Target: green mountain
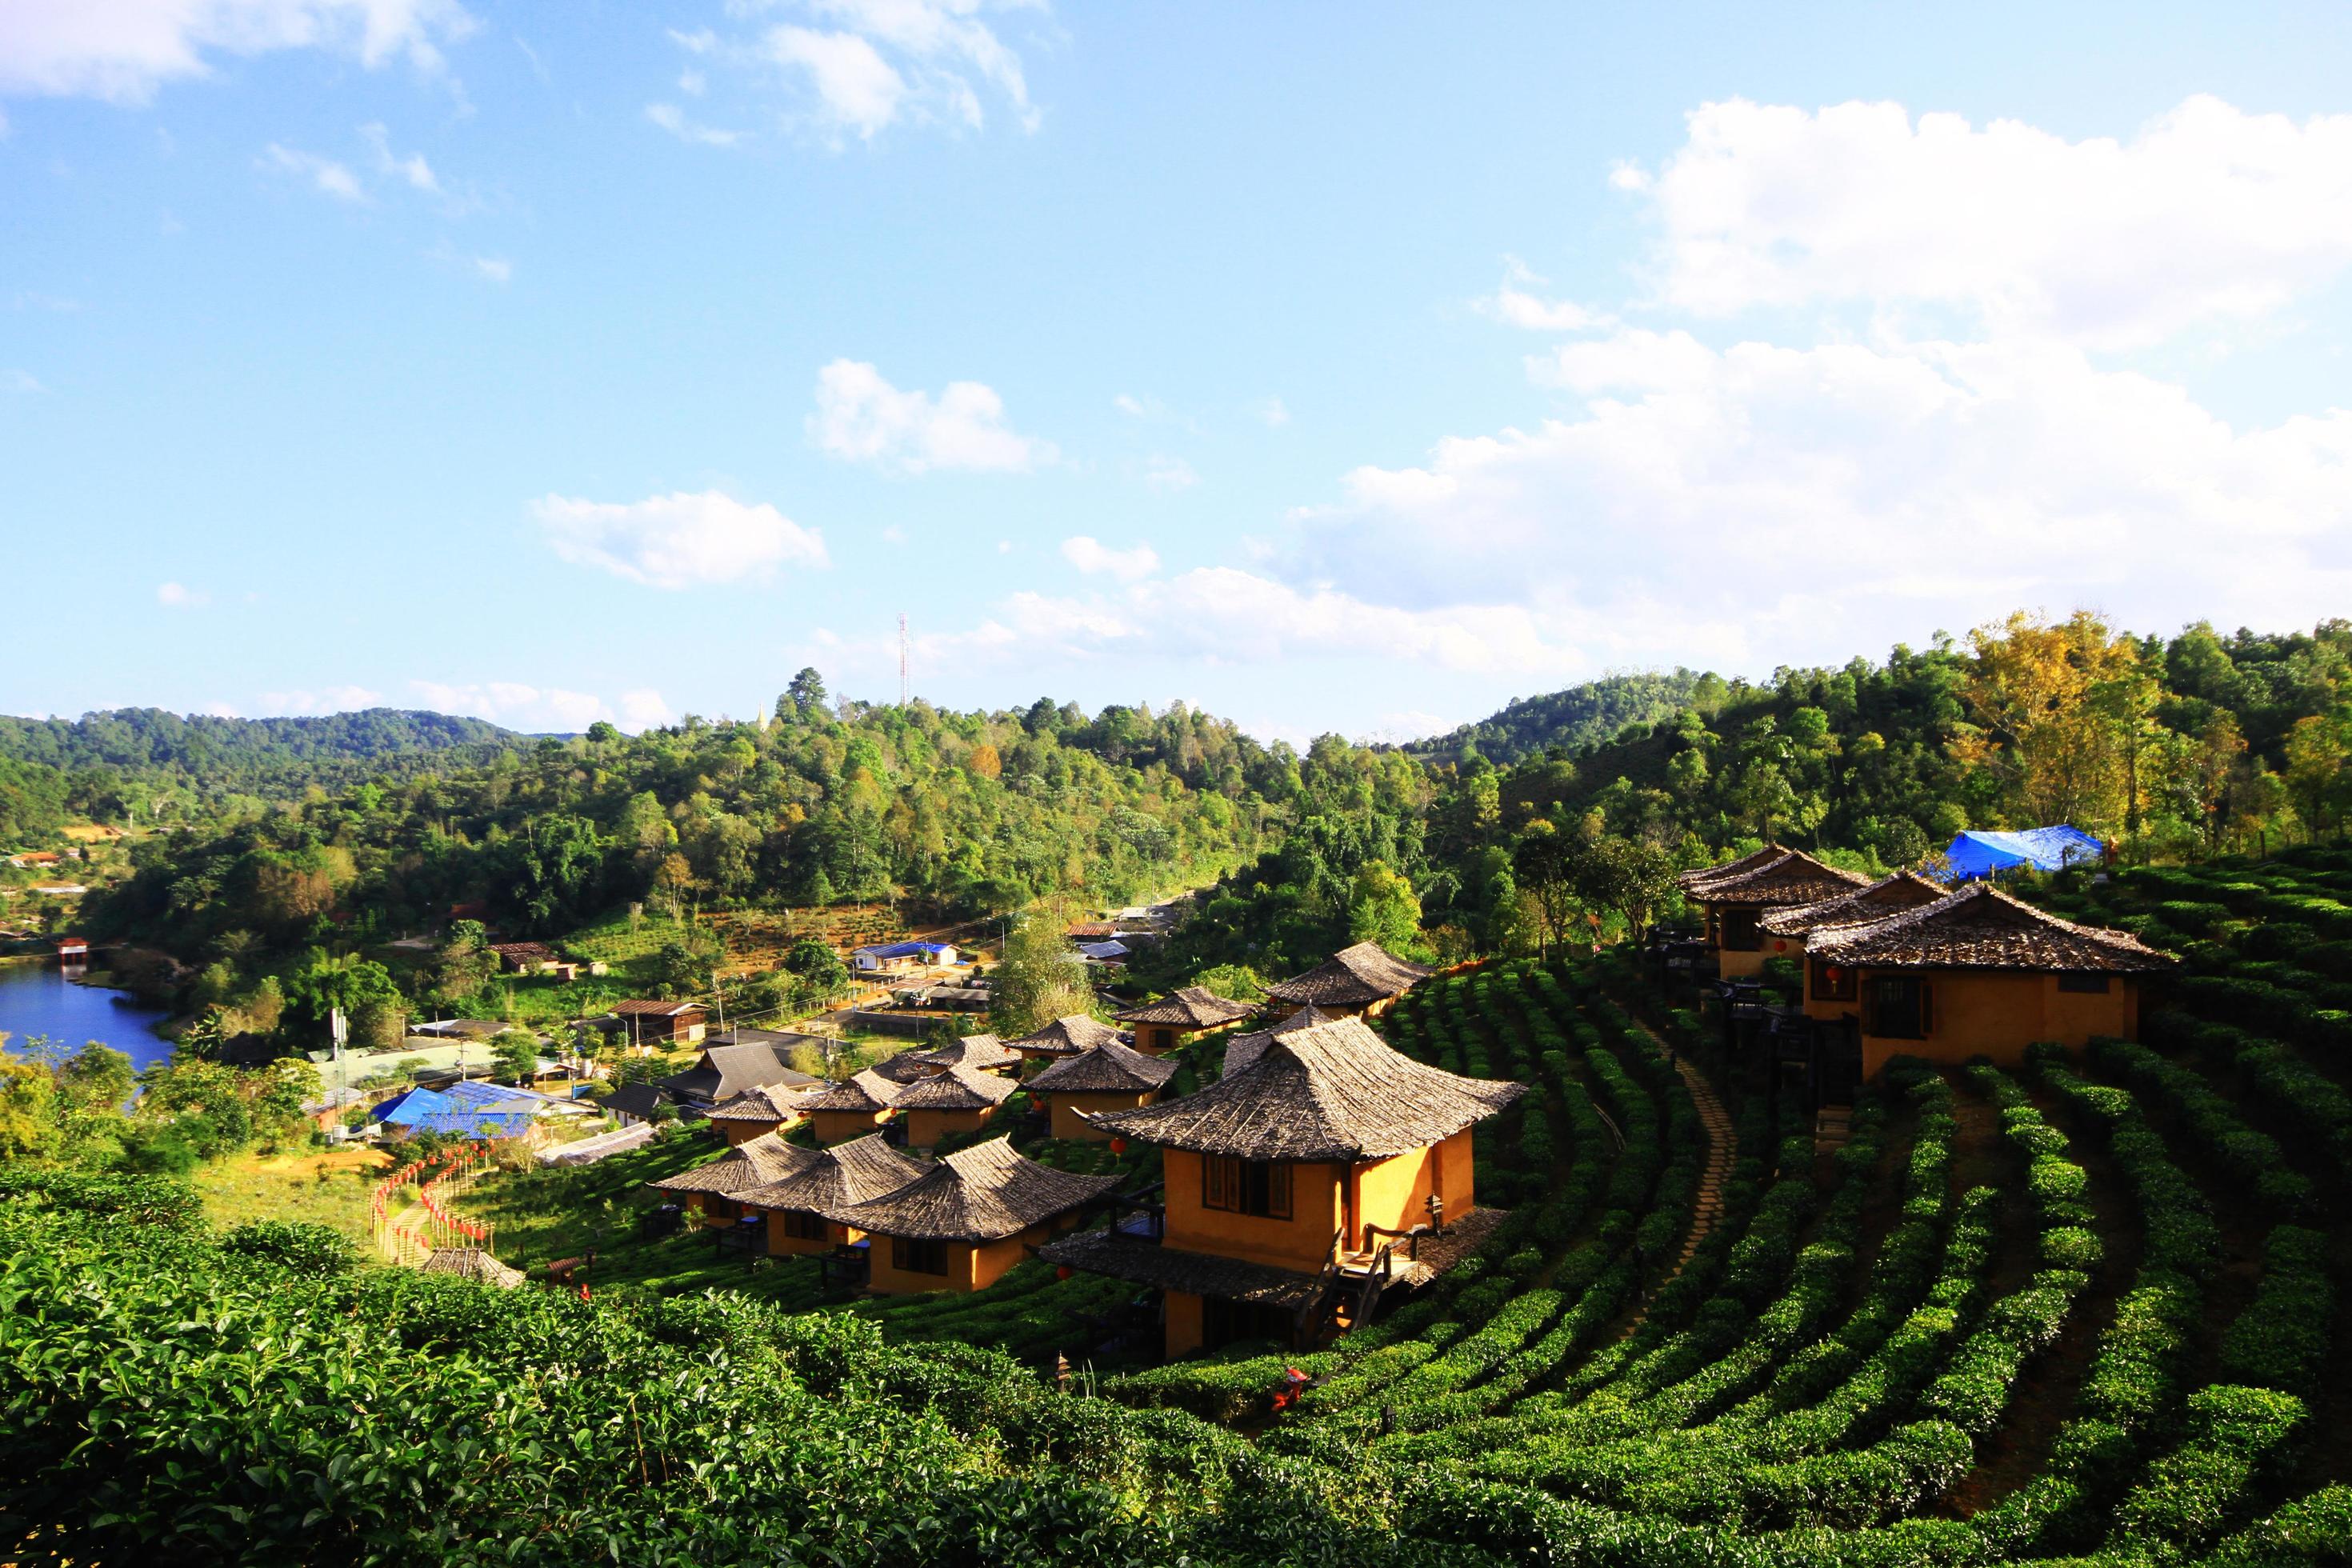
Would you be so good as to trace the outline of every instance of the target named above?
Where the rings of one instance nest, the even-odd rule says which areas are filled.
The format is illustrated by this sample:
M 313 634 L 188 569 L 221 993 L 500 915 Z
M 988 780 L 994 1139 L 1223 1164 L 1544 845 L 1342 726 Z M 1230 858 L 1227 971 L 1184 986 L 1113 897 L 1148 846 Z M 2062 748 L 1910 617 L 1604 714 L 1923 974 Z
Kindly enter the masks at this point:
M 1423 755 L 1456 753 L 1471 743 L 1492 761 L 1507 765 L 1558 747 L 1570 752 L 1616 738 L 1627 726 L 1652 724 L 1698 700 L 1700 693 L 1723 688 L 1719 678 L 1679 668 L 1670 673 L 1639 672 L 1612 675 L 1552 693 L 1513 700 L 1493 715 L 1406 749 Z

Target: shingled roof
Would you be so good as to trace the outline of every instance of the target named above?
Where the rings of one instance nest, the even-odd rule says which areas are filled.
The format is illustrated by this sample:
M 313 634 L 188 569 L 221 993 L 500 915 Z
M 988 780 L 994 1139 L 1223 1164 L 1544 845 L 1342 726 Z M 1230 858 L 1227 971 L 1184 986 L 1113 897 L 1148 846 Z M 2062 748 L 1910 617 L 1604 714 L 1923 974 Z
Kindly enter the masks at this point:
M 1226 1044 L 1220 1076 L 1230 1077 L 1254 1062 L 1274 1037 L 1328 1021 L 1328 1016 L 1310 1005 L 1299 1009 L 1268 1028 L 1234 1036 Z
M 788 1177 L 804 1165 L 815 1152 L 787 1142 L 774 1132 L 768 1132 L 737 1145 L 719 1160 L 647 1183 L 649 1186 L 671 1192 L 731 1195 Z
M 2075 924 L 2030 906 L 1987 883 L 1973 883 L 1937 901 L 1864 924 L 1836 927 L 1817 933 L 1808 943 L 1812 955 L 1843 964 L 1876 967 L 1982 968 L 2040 971 L 2138 973 L 2168 969 L 2177 961 L 2123 931 Z
M 755 1087 L 780 1085 L 812 1085 L 819 1080 L 789 1066 L 790 1052 L 798 1045 L 818 1046 L 824 1043 L 814 1037 L 787 1035 L 766 1040 L 707 1043 L 694 1068 L 661 1079 L 661 1086 L 682 1097 L 714 1102 L 728 1100 Z
M 1019 1086 L 1009 1079 L 959 1065 L 908 1085 L 901 1090 L 895 1105 L 901 1112 L 919 1110 L 972 1110 L 995 1107 L 1018 1092 Z
M 894 1148 L 879 1131 L 824 1149 L 805 1152 L 811 1156 L 792 1173 L 739 1194 L 742 1202 L 760 1208 L 823 1214 L 893 1193 L 932 1170 L 934 1163 Z
M 1022 1060 L 1020 1053 L 1008 1047 L 994 1033 L 961 1037 L 948 1046 L 913 1054 L 913 1059 L 923 1065 L 945 1068 L 961 1066 L 979 1070 L 986 1070 L 1014 1065 Z
M 706 1011 L 700 1003 L 635 999 L 625 999 L 612 1003 L 608 1011 L 613 1015 L 623 1016 L 680 1016 L 689 1013 L 700 1014 Z
M 1141 1092 L 1161 1089 L 1181 1067 L 1174 1058 L 1154 1058 L 1111 1040 L 1074 1057 L 1055 1061 L 1031 1079 L 1028 1086 L 1033 1093 Z
M 1275 1036 L 1249 1066 L 1187 1097 L 1148 1106 L 1081 1115 L 1097 1128 L 1165 1147 L 1259 1161 L 1356 1161 L 1381 1158 L 1428 1147 L 1504 1109 L 1526 1090 L 1522 1084 L 1465 1078 L 1414 1060 L 1391 1048 L 1359 1019 L 1348 1016 Z
M 1116 1175 L 1085 1176 L 1054 1170 L 1020 1156 L 1003 1137 L 949 1154 L 923 1176 L 884 1196 L 824 1212 L 828 1219 L 870 1233 L 896 1237 L 982 1243 L 1003 1239 L 1075 1209 L 1113 1189 L 1121 1178 Z
M 1268 988 L 1268 996 L 1281 1003 L 1332 1008 L 1360 1007 L 1402 995 L 1414 984 L 1435 972 L 1431 968 L 1396 957 L 1369 940 L 1342 950 L 1317 968 Z
M 1789 852 L 1785 847 L 1777 844 L 1769 844 L 1763 847 L 1727 862 L 1685 870 L 1677 874 L 1676 883 L 1687 891 L 1701 884 L 1739 875 L 1759 868 Z
M 1804 935 L 1829 927 L 1874 921 L 1899 911 L 1934 902 L 1947 896 L 1949 889 L 1926 878 L 1906 870 L 1839 896 L 1812 903 L 1775 910 L 1762 916 L 1759 922 L 1765 931 L 1779 937 Z
M 1156 1001 L 1121 1011 L 1114 1016 L 1122 1022 L 1194 1029 L 1212 1028 L 1249 1016 L 1255 1010 L 1253 1005 L 1229 1000 L 1197 985 L 1183 987 Z
M 1074 1056 L 1106 1042 L 1126 1042 L 1124 1033 L 1087 1015 L 1074 1015 L 1056 1019 L 1033 1033 L 1008 1043 L 1018 1051 L 1049 1056 Z
M 869 1068 L 820 1089 L 802 1103 L 802 1110 L 810 1112 L 828 1111 L 873 1112 L 894 1107 L 903 1090 L 898 1084 Z
M 1789 851 L 1759 868 L 1696 884 L 1686 889 L 1687 895 L 1702 903 L 1754 907 L 1775 907 L 1813 903 L 1865 887 L 1870 879 L 1861 875 L 1834 868 L 1801 851 Z
M 521 1271 L 503 1263 L 483 1249 L 467 1247 L 440 1247 L 435 1249 L 420 1267 L 422 1272 L 467 1278 L 506 1289 L 515 1289 L 525 1281 Z
M 781 1123 L 803 1114 L 805 1102 L 814 1091 L 808 1085 L 772 1084 L 759 1086 L 714 1106 L 705 1113 L 708 1120 L 718 1121 L 763 1122 Z

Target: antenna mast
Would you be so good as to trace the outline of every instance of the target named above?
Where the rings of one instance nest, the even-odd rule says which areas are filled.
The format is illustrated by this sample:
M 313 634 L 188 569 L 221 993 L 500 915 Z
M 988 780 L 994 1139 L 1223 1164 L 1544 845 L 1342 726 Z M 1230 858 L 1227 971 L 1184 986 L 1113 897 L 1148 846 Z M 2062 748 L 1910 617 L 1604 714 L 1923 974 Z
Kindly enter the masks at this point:
M 910 703 L 908 619 L 903 610 L 898 616 L 900 688 L 900 705 L 903 709 Z

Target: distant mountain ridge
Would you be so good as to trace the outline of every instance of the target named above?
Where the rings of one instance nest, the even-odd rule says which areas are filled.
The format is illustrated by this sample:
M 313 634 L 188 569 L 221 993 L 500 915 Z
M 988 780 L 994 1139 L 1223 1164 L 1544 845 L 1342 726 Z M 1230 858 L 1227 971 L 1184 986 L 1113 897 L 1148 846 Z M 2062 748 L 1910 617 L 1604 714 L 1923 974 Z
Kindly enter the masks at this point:
M 1558 691 L 1513 700 L 1492 715 L 1405 749 L 1423 755 L 1456 752 L 1471 742 L 1492 762 L 1507 764 L 1539 755 L 1554 745 L 1568 751 L 1612 741 L 1628 724 L 1654 724 L 1690 704 L 1694 694 L 1708 682 L 1721 688 L 1721 678 L 1679 667 L 1672 672 L 1634 672 L 1613 674 Z
M 367 760 L 398 752 L 479 744 L 519 747 L 531 739 L 484 721 L 429 711 L 378 708 L 324 715 L 251 719 L 200 714 L 181 715 L 151 707 L 89 712 L 75 720 L 0 717 L 0 755 L 68 770 L 96 766 L 125 768 L 179 767 L 195 771 L 206 763 L 268 757 L 284 761 Z

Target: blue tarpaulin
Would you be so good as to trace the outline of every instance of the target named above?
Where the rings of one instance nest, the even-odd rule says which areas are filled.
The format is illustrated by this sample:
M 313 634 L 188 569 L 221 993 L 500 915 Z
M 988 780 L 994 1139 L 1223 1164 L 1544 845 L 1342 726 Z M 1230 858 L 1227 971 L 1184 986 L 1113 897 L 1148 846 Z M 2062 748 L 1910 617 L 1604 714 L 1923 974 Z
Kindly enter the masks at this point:
M 1946 853 L 1950 880 L 1967 880 L 1991 877 L 2025 865 L 2051 872 L 2073 865 L 2097 864 L 2104 857 L 2104 845 L 2095 837 L 2068 825 L 2014 831 L 1976 830 L 1958 833 Z
M 418 1087 L 376 1108 L 376 1120 L 389 1126 L 413 1131 L 513 1136 L 527 1130 L 537 1107 L 510 1097 L 486 1103 L 468 1104 L 464 1101 L 474 1097 L 455 1098 L 443 1092 Z

